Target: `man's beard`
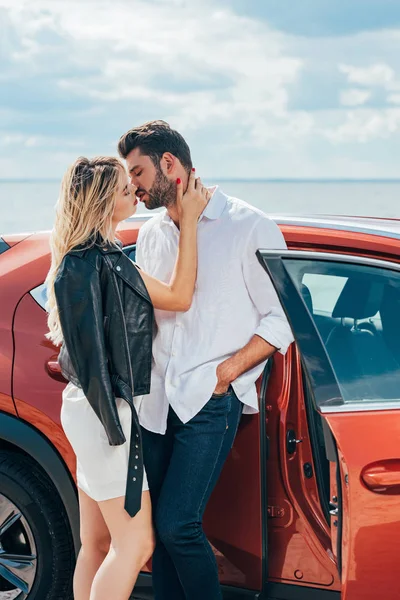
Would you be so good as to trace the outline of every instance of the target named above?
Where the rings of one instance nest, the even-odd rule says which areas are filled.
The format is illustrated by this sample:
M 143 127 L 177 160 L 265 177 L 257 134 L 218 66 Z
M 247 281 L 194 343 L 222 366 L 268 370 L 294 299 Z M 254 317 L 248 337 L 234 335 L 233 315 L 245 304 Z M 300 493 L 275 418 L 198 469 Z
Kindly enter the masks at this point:
M 148 199 L 145 203 L 146 209 L 153 210 L 161 207 L 165 207 L 167 208 L 176 203 L 176 183 L 168 179 L 159 166 L 156 166 L 156 174 L 154 182 L 148 193 Z

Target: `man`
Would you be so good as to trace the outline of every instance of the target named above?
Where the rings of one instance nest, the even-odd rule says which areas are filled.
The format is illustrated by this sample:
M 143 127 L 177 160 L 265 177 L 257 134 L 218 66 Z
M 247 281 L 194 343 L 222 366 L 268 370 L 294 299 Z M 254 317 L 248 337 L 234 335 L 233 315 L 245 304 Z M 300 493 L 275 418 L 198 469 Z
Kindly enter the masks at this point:
M 258 261 L 255 253 L 258 248 L 286 248 L 280 229 L 259 210 L 238 199 L 230 198 L 216 187 L 210 190 L 208 204 L 198 223 L 198 268 L 196 288 L 191 308 L 185 313 L 171 313 L 155 310 L 155 316 L 158 329 L 153 346 L 154 361 L 150 395 L 144 396 L 138 411 L 143 433 L 143 452 L 153 505 L 157 544 L 153 559 L 153 582 L 156 600 L 216 600 L 222 598 L 215 557 L 202 529 L 202 519 L 206 505 L 234 441 L 242 412 L 255 413 L 258 409 L 255 381 L 261 373 L 268 358 L 278 351 L 284 354 L 293 338 L 290 329 L 270 280 Z M 137 263 L 148 273 L 166 282 L 170 280 L 178 250 L 179 222 L 175 201 L 177 177 L 186 185 L 192 165 L 189 147 L 181 135 L 163 121 L 154 121 L 133 129 L 121 137 L 118 147 L 120 155 L 124 158 L 138 197 L 150 209 L 165 207 L 166 211 L 159 212 L 141 228 L 137 245 Z

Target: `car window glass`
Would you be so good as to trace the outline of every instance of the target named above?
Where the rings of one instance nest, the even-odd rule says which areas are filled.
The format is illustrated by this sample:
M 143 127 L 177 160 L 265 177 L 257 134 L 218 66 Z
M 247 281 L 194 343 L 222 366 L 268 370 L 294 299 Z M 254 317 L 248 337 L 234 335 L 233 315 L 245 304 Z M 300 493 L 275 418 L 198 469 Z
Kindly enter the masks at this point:
M 377 402 L 400 402 L 400 321 L 398 317 L 400 309 L 400 272 L 364 265 L 316 260 L 285 259 L 285 266 L 306 304 L 323 341 L 337 378 L 345 404 L 363 402 L 365 406 Z
M 127 246 L 123 248 L 124 253 L 134 262 L 135 262 L 136 258 L 136 245 L 130 245 L 132 246 Z
M 45 284 L 43 283 L 30 291 L 30 294 L 39 305 L 44 309 L 47 302 L 47 288 Z
M 318 312 L 322 314 L 327 314 L 331 315 L 339 295 L 340 295 L 347 280 L 347 277 L 340 277 L 342 276 L 314 273 L 305 273 L 302 280 L 303 285 L 307 286 L 311 294 L 314 312 Z

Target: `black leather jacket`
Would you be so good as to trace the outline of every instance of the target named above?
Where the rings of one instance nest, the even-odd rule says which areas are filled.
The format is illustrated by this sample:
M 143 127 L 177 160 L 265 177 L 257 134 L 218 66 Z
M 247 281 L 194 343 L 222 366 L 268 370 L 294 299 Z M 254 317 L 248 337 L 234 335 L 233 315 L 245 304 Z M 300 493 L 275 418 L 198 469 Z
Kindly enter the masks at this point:
M 130 404 L 132 411 L 132 426 L 125 508 L 132 517 L 140 508 L 143 473 L 143 460 L 140 428 L 136 411 L 133 405 L 133 396 L 149 394 L 152 362 L 152 343 L 154 320 L 152 303 L 138 269 L 116 244 L 101 246 L 98 242 L 92 247 L 77 246 L 65 256 L 59 268 L 55 282 L 55 292 L 64 340 L 59 357 L 60 368 L 65 378 L 82 388 L 85 395 L 105 429 L 110 445 L 120 445 L 127 441 L 121 426 L 115 400 L 116 396 L 123 398 Z

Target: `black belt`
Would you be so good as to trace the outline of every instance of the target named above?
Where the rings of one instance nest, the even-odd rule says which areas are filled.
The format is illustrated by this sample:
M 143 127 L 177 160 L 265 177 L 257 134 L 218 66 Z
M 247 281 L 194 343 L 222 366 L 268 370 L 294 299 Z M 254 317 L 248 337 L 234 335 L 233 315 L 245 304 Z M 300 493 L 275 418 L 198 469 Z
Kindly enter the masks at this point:
M 141 432 L 135 408 L 130 402 L 128 402 L 132 411 L 130 445 L 128 466 L 126 490 L 125 501 L 124 508 L 132 518 L 138 513 L 141 508 L 141 504 L 143 481 L 144 472 L 143 463 L 143 456 Z

